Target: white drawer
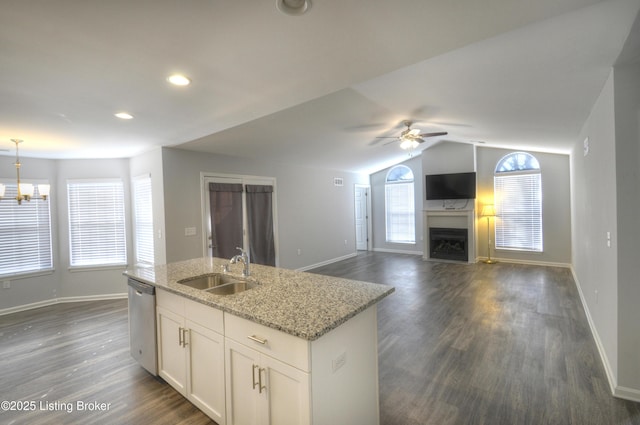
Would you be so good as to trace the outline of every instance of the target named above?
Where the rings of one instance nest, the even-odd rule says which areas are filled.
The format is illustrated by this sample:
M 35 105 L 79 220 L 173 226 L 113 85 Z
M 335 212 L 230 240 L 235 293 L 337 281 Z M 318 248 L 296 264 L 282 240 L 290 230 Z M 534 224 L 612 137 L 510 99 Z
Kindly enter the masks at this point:
M 223 312 L 215 308 L 189 299 L 184 299 L 185 313 L 185 317 L 189 320 L 195 322 L 204 327 L 221 334 L 224 332 L 223 317 Z
M 247 346 L 306 372 L 310 372 L 309 349 L 309 342 L 303 339 L 224 312 L 224 326 L 225 336 Z
M 180 296 L 157 287 L 156 288 L 156 305 L 164 308 L 180 315 L 184 317 L 184 297 Z

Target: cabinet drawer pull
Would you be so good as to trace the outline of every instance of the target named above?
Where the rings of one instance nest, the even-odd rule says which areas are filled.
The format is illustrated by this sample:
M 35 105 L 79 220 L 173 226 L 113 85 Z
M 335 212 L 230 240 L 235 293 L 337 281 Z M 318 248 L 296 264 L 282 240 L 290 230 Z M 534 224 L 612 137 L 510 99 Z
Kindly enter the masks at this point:
M 260 344 L 264 345 L 267 343 L 267 339 L 265 338 L 261 338 L 255 335 L 251 335 L 246 337 L 251 340 Z
M 179 345 L 182 346 L 183 346 L 183 336 L 184 338 L 183 328 L 181 327 L 178 328 L 179 338 Z

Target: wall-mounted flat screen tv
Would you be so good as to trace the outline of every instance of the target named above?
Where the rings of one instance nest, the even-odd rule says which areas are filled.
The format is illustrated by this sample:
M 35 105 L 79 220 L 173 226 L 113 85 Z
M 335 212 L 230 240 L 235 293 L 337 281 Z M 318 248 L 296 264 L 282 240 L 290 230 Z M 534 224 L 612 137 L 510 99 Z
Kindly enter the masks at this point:
M 454 173 L 448 174 L 426 175 L 426 200 L 476 199 L 476 172 L 468 172 L 466 173 Z

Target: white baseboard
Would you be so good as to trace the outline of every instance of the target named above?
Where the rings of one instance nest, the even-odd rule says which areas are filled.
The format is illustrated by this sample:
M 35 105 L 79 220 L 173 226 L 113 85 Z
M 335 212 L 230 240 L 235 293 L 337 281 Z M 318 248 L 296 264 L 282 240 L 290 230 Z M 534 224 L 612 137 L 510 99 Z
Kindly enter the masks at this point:
M 616 397 L 633 401 L 640 402 L 640 390 L 619 386 L 617 383 L 617 378 L 609 361 L 601 339 L 596 328 L 590 312 L 587 303 L 577 276 L 573 267 L 570 267 L 588 322 L 592 334 L 596 343 L 597 348 L 603 364 L 612 395 Z
M 319 267 L 331 264 L 357 256 L 357 252 L 354 252 L 343 256 L 328 260 L 318 263 L 310 265 L 295 269 L 297 271 L 305 271 L 313 269 Z
M 422 256 L 424 252 L 420 251 L 402 250 L 395 249 L 379 248 L 374 248 L 373 251 L 378 252 L 394 253 L 399 254 L 419 255 Z
M 636 389 L 619 386 L 617 386 L 612 394 L 616 397 L 636 402 L 640 402 L 640 390 Z
M 569 263 L 549 262 L 545 261 L 538 261 L 517 259 L 501 258 L 495 257 L 490 258 L 497 262 L 503 263 L 516 264 L 530 265 L 551 267 L 572 268 L 572 265 Z M 476 257 L 477 262 L 484 261 L 488 257 Z
M 18 312 L 25 311 L 61 303 L 76 302 L 121 299 L 128 298 L 128 293 L 117 293 L 115 294 L 108 294 L 84 296 L 64 297 L 50 299 L 28 304 L 8 308 L 0 310 L 0 316 Z

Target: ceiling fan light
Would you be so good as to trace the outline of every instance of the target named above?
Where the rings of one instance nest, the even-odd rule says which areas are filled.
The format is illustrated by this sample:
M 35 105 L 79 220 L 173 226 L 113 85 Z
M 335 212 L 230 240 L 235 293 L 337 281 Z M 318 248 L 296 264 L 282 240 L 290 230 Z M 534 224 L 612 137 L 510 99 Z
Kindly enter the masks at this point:
M 276 6 L 279 11 L 285 14 L 294 16 L 303 14 L 307 12 L 311 6 L 311 0 L 276 0 Z

